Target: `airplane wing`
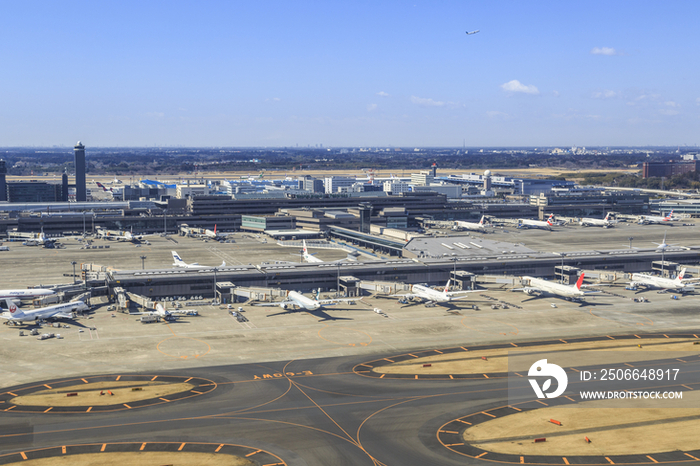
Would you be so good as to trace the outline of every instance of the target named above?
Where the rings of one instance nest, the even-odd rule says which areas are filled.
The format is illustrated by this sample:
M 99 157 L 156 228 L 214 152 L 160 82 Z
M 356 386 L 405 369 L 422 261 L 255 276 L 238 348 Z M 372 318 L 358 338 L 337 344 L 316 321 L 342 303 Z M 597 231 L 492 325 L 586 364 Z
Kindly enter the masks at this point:
M 296 304 L 293 301 L 289 300 L 288 301 L 284 301 L 267 303 L 255 303 L 251 304 L 254 306 L 265 307 L 274 307 L 272 306 L 280 307 L 286 305 L 292 305 Z
M 464 294 L 478 292 L 482 292 L 485 290 L 462 290 L 460 291 L 447 292 L 445 293 L 449 296 L 458 296 Z
M 74 317 L 73 314 L 71 314 L 63 312 L 59 312 L 50 316 L 50 318 L 62 318 L 71 319 Z
M 354 302 L 360 299 L 361 298 L 334 298 L 330 299 L 326 299 L 318 300 L 316 302 L 323 305 L 336 304 L 342 302 Z

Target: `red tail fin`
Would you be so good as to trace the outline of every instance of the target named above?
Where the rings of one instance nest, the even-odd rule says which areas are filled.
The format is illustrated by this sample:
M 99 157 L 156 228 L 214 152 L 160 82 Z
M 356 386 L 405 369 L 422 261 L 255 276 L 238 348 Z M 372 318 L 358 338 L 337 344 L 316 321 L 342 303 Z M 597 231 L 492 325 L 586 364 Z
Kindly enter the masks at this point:
M 580 290 L 582 284 L 584 279 L 584 273 L 582 273 L 579 277 L 576 283 L 576 288 Z
M 549 218 L 548 218 L 547 222 L 551 227 L 553 224 L 552 222 L 553 214 L 550 214 Z

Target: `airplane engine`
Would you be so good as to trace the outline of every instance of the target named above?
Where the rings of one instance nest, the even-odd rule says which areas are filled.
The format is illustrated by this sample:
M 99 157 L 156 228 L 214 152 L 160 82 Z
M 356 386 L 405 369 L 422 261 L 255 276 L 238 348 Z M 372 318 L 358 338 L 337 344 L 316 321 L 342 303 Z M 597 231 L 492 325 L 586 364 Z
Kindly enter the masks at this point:
M 533 295 L 537 294 L 537 290 L 532 288 L 525 288 L 523 291 L 528 295 L 532 296 Z
M 281 304 L 280 307 L 285 310 L 289 309 L 288 308 L 288 305 L 286 304 Z

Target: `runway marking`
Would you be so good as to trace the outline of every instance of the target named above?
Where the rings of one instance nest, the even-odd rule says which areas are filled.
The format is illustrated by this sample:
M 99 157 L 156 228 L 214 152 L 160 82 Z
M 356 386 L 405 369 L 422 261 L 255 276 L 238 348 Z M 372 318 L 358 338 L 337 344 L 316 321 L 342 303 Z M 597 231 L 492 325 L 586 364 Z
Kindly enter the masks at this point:
M 414 378 L 414 379 L 418 379 L 418 375 L 416 374 Z
M 88 383 L 89 383 L 86 379 L 82 378 L 81 379 L 82 381 L 87 384 Z
M 50 407 L 44 411 L 42 412 L 46 413 L 52 410 L 53 408 L 54 407 Z
M 203 392 L 199 392 L 195 390 L 190 390 L 190 391 L 199 395 L 203 394 L 201 393 Z
M 178 449 L 178 451 L 182 451 L 183 447 L 184 448 L 186 444 L 187 443 L 183 442 Z
M 684 453 L 684 455 L 685 455 L 693 459 L 693 460 L 700 461 L 700 459 L 697 458 L 692 455 L 691 455 L 688 453 Z
M 131 406 L 130 406 L 127 404 L 123 404 L 126 408 L 131 409 L 132 409 Z
M 444 445 L 448 447 L 451 446 L 464 445 L 464 442 L 461 443 L 449 444 Z
M 116 381 L 119 381 L 121 377 L 121 375 L 119 375 L 118 377 L 117 375 Z
M 539 400 L 534 400 L 537 402 L 545 406 L 549 406 L 548 404 L 543 402 Z
M 12 392 L 7 392 L 8 394 L 17 397 L 15 396 L 19 396 L 18 395 Z
M 669 338 L 668 335 L 664 334 L 662 335 L 668 339 Z
M 459 347 L 465 351 L 469 351 L 467 348 L 461 347 Z
M 165 401 L 165 402 L 169 402 L 172 401 L 161 397 L 158 399 Z
M 639 339 L 641 339 L 641 337 L 635 334 L 634 336 Z
M 262 376 L 254 375 L 252 380 L 257 380 L 278 378 L 278 379 L 286 377 L 290 377 L 305 376 L 314 375 L 312 371 L 304 370 L 306 371 L 294 372 L 286 372 L 284 373 L 278 372 L 270 374 L 262 374 Z M 241 382 L 236 382 L 239 383 Z
M 515 410 L 520 412 L 521 410 L 522 412 L 522 409 L 512 406 L 509 405 L 509 407 Z
M 610 458 L 606 457 L 604 458 L 611 464 L 615 464 Z
M 486 374 L 482 374 L 484 377 L 488 379 L 490 377 Z
M 688 362 L 687 361 L 680 359 L 675 359 L 678 361 L 684 363 Z
M 224 444 L 221 444 L 216 448 L 215 453 L 217 453 L 223 448 Z
M 518 345 L 514 343 L 511 342 L 510 344 L 515 347 L 518 347 Z
M 634 366 L 628 363 L 622 363 L 625 365 L 629 367 L 634 367 Z
M 580 372 L 581 371 L 575 368 L 571 367 L 570 369 L 576 372 Z
M 459 432 L 453 431 L 440 430 L 439 432 L 444 433 L 455 434 L 459 434 Z
M 573 402 L 575 402 L 575 400 L 568 396 L 564 396 L 564 398 L 566 398 Z
M 394 361 L 388 358 L 385 358 L 383 359 L 391 363 L 394 363 Z
M 43 385 L 49 389 L 52 389 L 52 387 L 46 384 Z
M 66 446 L 62 446 L 62 454 L 65 454 L 66 452 Z
M 482 410 L 481 414 L 484 414 L 490 417 L 494 418 L 498 417 L 490 413 L 483 411 Z
M 681 385 L 681 386 L 690 390 L 694 390 L 694 389 L 686 385 L 682 384 Z
M 472 423 L 459 419 L 457 419 L 457 421 L 468 425 L 472 425 Z
M 151 381 L 155 381 L 157 379 L 158 375 L 154 376 L 151 380 Z
M 193 377 L 191 377 L 187 379 L 182 383 L 186 383 L 190 381 L 190 379 L 191 381 Z
M 4 410 L 6 412 L 11 410 L 15 408 L 16 408 L 16 406 L 12 406 Z
M 566 457 L 562 457 L 562 460 L 566 463 L 564 464 L 568 465 L 570 464 L 567 459 Z
M 27 460 L 27 456 L 26 456 L 25 452 L 20 452 L 20 454 L 24 460 Z
M 436 349 L 437 350 L 433 350 L 436 352 L 440 354 L 443 354 L 443 352 Z
M 658 461 L 654 459 L 654 458 L 649 455 L 646 455 L 647 459 L 648 458 L 655 463 L 658 463 Z
M 87 408 L 86 412 L 90 412 L 91 411 L 93 407 L 88 407 L 88 410 Z
M 484 452 L 480 454 L 475 457 L 476 458 L 480 458 L 486 455 L 487 453 L 488 455 L 488 452 Z
M 100 450 L 100 452 L 104 452 L 106 448 L 107 444 L 102 444 L 102 446 Z
M 262 451 L 263 450 L 256 450 L 258 451 L 254 451 L 246 455 L 245 456 L 245 457 L 249 457 L 254 455 Z
M 608 338 L 613 340 L 616 339 L 608 335 L 604 335 Z M 610 319 L 605 319 L 608 320 Z
M 419 357 L 409 353 L 408 355 L 415 358 L 419 358 Z
M 379 378 L 381 379 L 382 378 L 387 374 L 382 374 Z
M 143 443 L 140 448 L 139 450 L 142 451 L 145 449 L 147 443 Z
M 455 378 L 451 375 L 449 375 L 450 379 L 452 380 Z
M 520 464 L 524 464 L 524 457 L 522 456 L 520 456 Z
M 562 339 L 558 340 L 566 344 L 567 344 L 567 341 L 566 341 Z

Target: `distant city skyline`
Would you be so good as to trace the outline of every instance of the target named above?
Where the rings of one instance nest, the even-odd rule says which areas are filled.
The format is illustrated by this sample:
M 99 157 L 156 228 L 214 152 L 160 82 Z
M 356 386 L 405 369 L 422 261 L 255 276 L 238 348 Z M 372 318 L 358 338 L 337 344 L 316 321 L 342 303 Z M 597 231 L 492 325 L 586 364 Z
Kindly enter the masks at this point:
M 70 147 L 79 140 L 90 147 L 317 147 L 515 147 L 696 146 L 700 124 L 700 90 L 697 84 L 700 35 L 696 24 L 700 3 L 693 1 L 486 2 L 474 1 L 301 2 L 163 1 L 106 3 L 81 1 L 51 2 L 15 2 L 0 0 L 6 21 L 0 32 L 0 58 L 5 66 L 0 78 L 0 146 Z

